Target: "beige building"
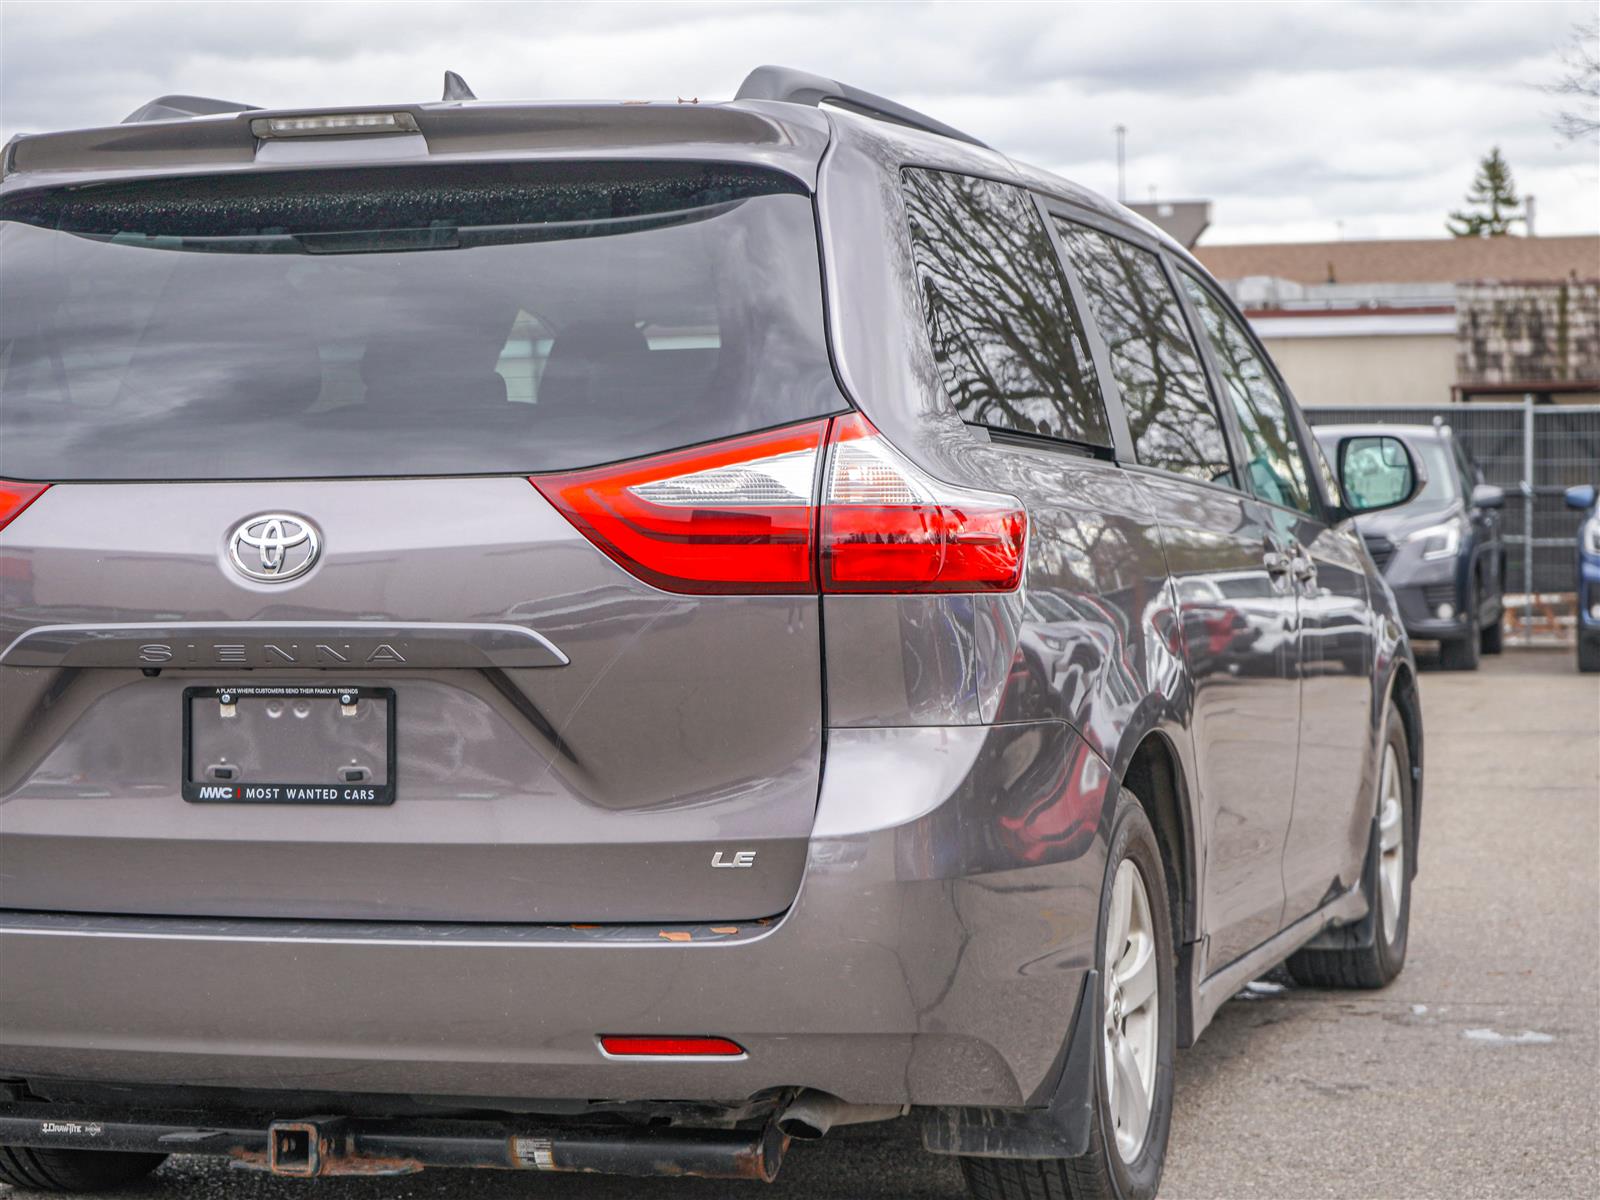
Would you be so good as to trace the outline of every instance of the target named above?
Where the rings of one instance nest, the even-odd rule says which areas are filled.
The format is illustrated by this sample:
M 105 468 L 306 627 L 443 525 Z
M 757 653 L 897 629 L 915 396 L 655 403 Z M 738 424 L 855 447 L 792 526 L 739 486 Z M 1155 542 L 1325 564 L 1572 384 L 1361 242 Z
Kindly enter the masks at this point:
M 1241 304 L 1303 405 L 1430 405 L 1464 401 L 1518 399 L 1531 392 L 1542 402 L 1600 403 L 1600 235 L 1363 241 L 1195 247 L 1195 253 Z

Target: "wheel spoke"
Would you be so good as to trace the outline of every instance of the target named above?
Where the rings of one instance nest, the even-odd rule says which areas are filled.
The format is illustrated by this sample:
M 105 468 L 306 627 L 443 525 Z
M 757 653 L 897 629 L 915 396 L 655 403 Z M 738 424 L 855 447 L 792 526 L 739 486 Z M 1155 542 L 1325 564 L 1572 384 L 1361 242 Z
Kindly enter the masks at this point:
M 1397 800 L 1385 800 L 1379 823 L 1380 846 L 1385 855 L 1399 849 L 1401 838 L 1401 806 Z
M 1405 880 L 1404 813 L 1404 796 L 1399 758 L 1391 744 L 1385 747 L 1378 817 L 1379 849 L 1378 872 L 1379 892 L 1377 899 L 1381 909 L 1383 935 L 1386 942 L 1392 943 L 1397 935 Z
M 1382 876 L 1384 912 L 1386 924 L 1386 933 L 1392 938 L 1391 924 L 1398 919 L 1402 878 L 1399 869 L 1392 869 L 1383 871 Z
M 1129 866 L 1124 864 L 1119 866 L 1114 880 L 1107 931 L 1106 954 L 1108 963 L 1115 964 L 1121 959 L 1128 936 L 1131 914 L 1134 879 Z
M 1156 992 L 1157 980 L 1156 957 L 1154 943 L 1147 935 L 1141 934 L 1133 939 L 1129 952 L 1116 969 L 1117 980 L 1122 990 L 1124 1013 L 1134 1013 L 1143 1007 Z
M 1150 1102 L 1143 1083 L 1139 1067 L 1126 1039 L 1118 1038 L 1113 1047 L 1116 1084 L 1113 1099 L 1118 1141 L 1122 1143 L 1124 1158 L 1131 1160 L 1143 1142 L 1148 1121 Z

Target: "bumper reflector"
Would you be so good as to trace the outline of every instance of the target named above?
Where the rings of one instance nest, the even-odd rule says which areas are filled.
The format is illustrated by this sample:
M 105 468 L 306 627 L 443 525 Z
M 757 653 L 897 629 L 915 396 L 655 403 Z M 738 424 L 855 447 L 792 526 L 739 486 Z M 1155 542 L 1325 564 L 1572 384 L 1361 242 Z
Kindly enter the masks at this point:
M 741 1057 L 745 1052 L 740 1045 L 728 1039 L 708 1036 L 674 1037 L 600 1035 L 599 1042 L 605 1053 L 612 1056 L 648 1057 Z

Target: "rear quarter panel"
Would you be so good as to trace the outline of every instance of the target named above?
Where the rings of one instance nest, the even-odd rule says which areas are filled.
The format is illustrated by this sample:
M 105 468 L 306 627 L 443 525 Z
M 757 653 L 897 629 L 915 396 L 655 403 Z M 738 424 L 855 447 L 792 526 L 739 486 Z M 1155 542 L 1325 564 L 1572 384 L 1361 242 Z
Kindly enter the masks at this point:
M 1015 178 L 1010 162 L 994 153 L 894 127 L 835 114 L 835 140 L 820 172 L 818 198 L 832 343 L 845 392 L 898 448 L 937 478 L 1017 496 L 1027 508 L 1030 522 L 1027 570 L 1019 592 L 1003 596 L 828 597 L 823 604 L 830 726 L 991 724 L 1047 720 L 1069 725 L 1107 770 L 1091 821 L 1099 829 L 1132 753 L 1151 731 L 1165 731 L 1173 748 L 1187 757 L 1188 687 L 1159 529 L 1139 491 L 1116 466 L 1060 450 L 995 443 L 960 420 L 947 398 L 930 347 L 916 285 L 899 174 L 902 164 L 916 164 L 1005 180 Z M 1035 817 L 1041 826 L 1063 823 L 1060 812 Z M 1103 856 L 1090 873 L 1097 889 Z

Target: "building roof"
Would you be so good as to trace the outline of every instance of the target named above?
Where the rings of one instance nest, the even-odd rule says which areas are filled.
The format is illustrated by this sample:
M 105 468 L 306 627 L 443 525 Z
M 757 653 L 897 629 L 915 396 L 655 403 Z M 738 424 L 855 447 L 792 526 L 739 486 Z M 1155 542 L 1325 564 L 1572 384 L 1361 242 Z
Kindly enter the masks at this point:
M 1154 224 L 1187 248 L 1192 249 L 1211 223 L 1212 203 L 1208 200 L 1174 200 L 1170 201 L 1128 202 L 1127 207 Z
M 1600 235 L 1382 240 L 1197 246 L 1192 253 L 1219 279 L 1228 280 L 1265 275 L 1310 284 L 1458 282 L 1489 280 L 1528 282 L 1553 282 L 1574 276 L 1587 280 L 1600 279 Z

